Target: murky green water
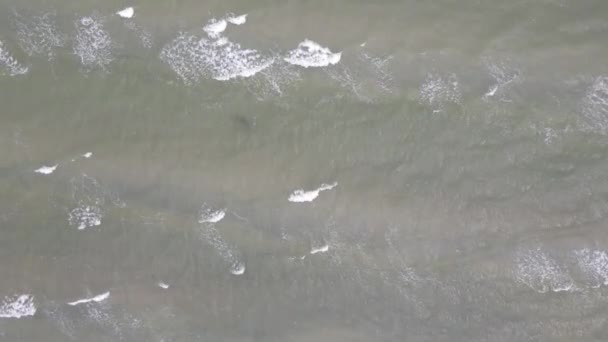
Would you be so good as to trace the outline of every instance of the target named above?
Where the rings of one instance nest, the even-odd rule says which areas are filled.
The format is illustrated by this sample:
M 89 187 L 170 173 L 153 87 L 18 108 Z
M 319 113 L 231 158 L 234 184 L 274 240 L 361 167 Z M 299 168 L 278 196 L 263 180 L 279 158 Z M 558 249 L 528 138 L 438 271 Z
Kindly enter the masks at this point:
M 591 341 L 608 340 L 608 265 L 608 4 L 604 1 L 340 1 L 138 1 L 31 1 L 0 0 L 0 341 Z M 135 9 L 130 19 L 115 14 L 129 5 Z

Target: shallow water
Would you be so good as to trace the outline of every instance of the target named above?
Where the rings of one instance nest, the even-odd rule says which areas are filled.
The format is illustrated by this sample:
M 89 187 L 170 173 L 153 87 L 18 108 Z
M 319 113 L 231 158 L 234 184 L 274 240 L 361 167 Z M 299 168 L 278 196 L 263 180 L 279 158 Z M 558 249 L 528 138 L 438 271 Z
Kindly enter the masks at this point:
M 0 341 L 587 341 L 607 341 L 608 267 L 608 159 L 608 3 L 599 0 L 489 1 L 315 1 L 297 2 L 193 1 L 143 2 L 50 0 L 30 3 L 0 0 Z M 135 16 L 125 19 L 115 13 L 131 5 Z

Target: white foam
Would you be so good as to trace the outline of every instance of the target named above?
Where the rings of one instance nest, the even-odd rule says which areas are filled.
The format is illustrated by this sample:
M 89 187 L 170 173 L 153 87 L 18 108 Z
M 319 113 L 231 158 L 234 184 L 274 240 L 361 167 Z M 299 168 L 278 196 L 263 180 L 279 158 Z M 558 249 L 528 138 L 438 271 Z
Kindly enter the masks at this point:
M 28 294 L 24 294 L 17 297 L 5 297 L 3 301 L 0 305 L 0 318 L 20 318 L 29 316 L 33 316 L 37 311 L 36 307 L 34 303 L 34 297 Z
M 153 47 L 153 39 L 152 35 L 148 30 L 143 28 L 139 26 L 133 21 L 124 21 L 124 26 L 128 29 L 134 32 L 138 37 L 141 45 L 145 48 L 149 49 Z
M 434 112 L 441 112 L 446 103 L 452 103 L 461 104 L 461 92 L 459 87 L 459 83 L 455 75 L 443 76 L 433 74 L 429 74 L 420 88 L 420 99 L 422 103 L 430 105 L 434 110 Z
M 486 58 L 484 62 L 487 69 L 490 75 L 496 83 L 489 87 L 488 91 L 484 95 L 484 99 L 488 99 L 494 97 L 499 91 L 503 92 L 506 87 L 510 84 L 518 81 L 520 76 L 519 70 L 510 67 L 502 63 Z
M 484 95 L 484 97 L 493 97 L 496 93 L 499 87 L 498 85 L 492 85 L 489 90 Z
M 240 262 L 237 262 L 231 266 L 230 271 L 233 275 L 241 275 L 245 273 L 246 268 L 244 264 Z
M 218 35 L 210 34 L 214 39 L 201 38 L 194 35 L 181 34 L 161 50 L 160 58 L 172 68 L 185 83 L 194 83 L 206 78 L 211 78 L 216 80 L 225 81 L 237 78 L 248 78 L 267 68 L 275 62 L 273 58 L 263 56 L 256 50 L 243 48 L 238 44 L 231 42 L 228 38 Z
M 574 252 L 578 265 L 581 269 L 594 283 L 590 287 L 597 288 L 603 285 L 608 285 L 608 254 L 603 251 L 586 249 L 582 249 Z
M 301 75 L 302 69 L 285 62 L 280 55 L 276 55 L 273 57 L 273 63 L 267 68 L 263 70 L 254 77 L 246 79 L 242 82 L 247 88 L 249 92 L 255 96 L 258 100 L 262 101 L 270 97 L 281 96 L 284 94 L 284 89 L 297 81 L 301 80 Z
M 344 88 L 351 92 L 358 100 L 369 103 L 373 102 L 376 99 L 389 94 L 393 94 L 398 89 L 389 70 L 389 66 L 393 58 L 391 55 L 380 57 L 372 55 L 365 49 L 360 49 L 357 60 L 352 60 L 348 65 L 344 64 L 337 65 L 336 67 L 323 69 L 327 74 Z
M 163 289 L 167 289 L 171 286 L 169 284 L 162 282 L 160 282 L 156 285 L 159 285 L 157 286 Z
M 549 145 L 558 137 L 558 133 L 553 129 L 549 127 L 544 127 L 539 133 L 544 137 L 543 141 L 544 139 L 545 144 Z
M 319 253 L 324 253 L 328 251 L 329 249 L 329 245 L 327 244 L 324 245 L 316 248 L 312 248 L 310 252 L 311 256 L 312 255 Z
M 230 23 L 236 25 L 241 25 L 245 23 L 247 18 L 247 14 L 242 14 L 244 15 L 236 16 L 230 16 L 227 18 L 225 19 Z
M 112 204 L 117 207 L 122 208 L 126 208 L 126 203 L 115 193 L 105 188 L 94 178 L 85 174 L 82 174 L 71 179 L 70 181 L 72 188 L 72 197 L 74 200 L 74 206 L 68 213 L 68 224 L 76 227 L 80 230 L 101 225 L 101 221 L 107 204 Z
M 85 158 L 90 158 L 93 154 L 92 152 L 88 152 L 86 153 L 85 153 L 81 156 Z
M 224 259 L 231 263 L 235 263 L 237 259 L 235 254 L 214 226 L 209 225 L 204 227 L 202 231 L 202 236 L 206 242 L 216 249 L 216 250 L 221 256 Z
M 319 195 L 321 191 L 330 190 L 337 186 L 337 182 L 330 184 L 323 184 L 318 188 L 314 190 L 306 191 L 302 189 L 295 190 L 289 197 L 288 201 L 296 203 L 311 202 L 316 199 Z
M 116 12 L 117 15 L 123 18 L 132 18 L 134 15 L 134 8 L 132 7 L 128 7 L 120 11 Z
M 101 208 L 95 205 L 85 205 L 81 204 L 80 206 L 75 208 L 70 211 L 68 220 L 69 224 L 73 226 L 77 226 L 78 230 L 84 230 L 85 228 L 98 226 L 101 225 L 101 219 L 102 217 Z
M 603 134 L 608 134 L 608 76 L 602 76 L 595 79 L 592 85 L 588 89 L 585 97 L 583 103 L 584 104 L 583 113 L 592 130 L 596 131 Z
M 154 43 L 152 35 L 149 31 L 145 29 L 141 29 L 138 27 L 136 27 L 136 31 L 138 32 L 140 40 L 141 43 L 144 48 L 150 49 L 152 48 Z
M 82 66 L 89 67 L 95 67 L 104 68 L 113 61 L 112 50 L 112 42 L 110 36 L 105 30 L 101 21 L 93 17 L 88 16 L 78 19 L 75 24 L 77 32 L 74 40 L 73 51 L 80 58 Z
M 110 296 L 110 291 L 103 293 L 93 297 L 82 299 L 67 303 L 69 305 L 73 306 L 94 302 L 101 302 L 105 300 Z
M 47 13 L 41 16 L 23 16 L 19 13 L 15 11 L 15 20 L 16 32 L 20 47 L 30 56 L 37 55 L 46 55 L 50 61 L 55 57 L 55 49 L 64 47 L 67 41 L 67 37 L 58 31 L 55 22 L 55 14 L 51 13 Z
M 244 273 L 245 269 L 245 265 L 240 261 L 239 262 L 238 252 L 229 246 L 229 245 L 223 238 L 219 232 L 214 225 L 206 225 L 202 230 L 202 236 L 205 241 L 213 247 L 221 257 L 230 267 L 230 272 L 235 275 L 240 275 Z
M 206 206 L 207 205 L 203 205 L 200 210 L 199 214 L 199 218 L 198 222 L 201 223 L 216 223 L 220 221 L 224 218 L 226 214 L 225 210 L 215 210 Z
M 224 32 L 227 26 L 227 21 L 223 19 L 218 20 L 216 19 L 211 19 L 208 23 L 208 24 L 203 27 L 203 29 L 210 37 L 215 38 L 219 36 L 222 32 Z
M 536 250 L 532 250 L 518 254 L 516 260 L 516 277 L 519 281 L 540 293 L 545 293 L 550 291 L 555 292 L 559 292 L 576 290 L 575 284 L 571 276 L 552 258 L 537 248 Z
M 324 67 L 337 64 L 341 58 L 341 52 L 333 53 L 328 49 L 311 40 L 306 39 L 299 44 L 297 48 L 289 52 L 284 59 L 288 63 L 306 68 L 313 67 Z
M 64 303 L 60 303 L 53 301 L 46 301 L 43 307 L 41 308 L 43 316 L 55 325 L 59 330 L 62 333 L 68 337 L 70 341 L 76 341 L 75 330 L 74 318 L 70 314 L 63 306 Z
M 41 174 L 47 175 L 51 174 L 57 169 L 58 165 L 59 164 L 56 164 L 52 166 L 43 166 L 35 170 L 34 172 Z
M 30 69 L 28 67 L 24 66 L 15 59 L 6 48 L 1 40 L 0 43 L 0 67 L 4 67 L 8 72 L 10 76 L 22 75 L 27 73 Z

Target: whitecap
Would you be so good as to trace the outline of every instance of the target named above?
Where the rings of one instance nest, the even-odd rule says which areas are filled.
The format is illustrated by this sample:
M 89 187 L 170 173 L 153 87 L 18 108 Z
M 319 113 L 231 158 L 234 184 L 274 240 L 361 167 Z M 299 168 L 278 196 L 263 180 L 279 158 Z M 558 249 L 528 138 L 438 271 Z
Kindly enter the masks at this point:
M 162 282 L 160 282 L 156 285 L 159 285 L 157 286 L 163 289 L 167 289 L 171 286 L 169 284 Z
M 57 169 L 58 165 L 59 164 L 54 164 L 56 165 L 48 166 L 43 166 L 35 170 L 34 172 L 41 174 L 47 175 L 51 174 Z
M 0 40 L 0 66 L 7 70 L 9 76 L 13 76 L 26 74 L 29 70 L 29 68 L 25 66 L 18 62 L 10 53 L 4 45 L 5 44 Z
M 123 18 L 132 18 L 134 15 L 134 8 L 132 7 L 128 7 L 120 11 L 116 12 L 117 15 Z
M 199 212 L 199 218 L 198 222 L 201 223 L 216 223 L 220 221 L 224 218 L 226 214 L 225 210 L 215 210 L 206 206 L 204 203 Z
M 93 154 L 92 152 L 88 152 L 86 153 L 85 153 L 81 156 L 85 158 L 90 158 Z
M 311 202 L 318 197 L 319 193 L 319 190 L 305 191 L 302 189 L 298 189 L 300 190 L 295 190 L 290 196 L 288 199 L 291 202 Z
M 498 85 L 493 85 L 484 95 L 484 97 L 493 97 L 496 93 L 499 87 Z
M 93 297 L 81 299 L 72 302 L 66 303 L 69 305 L 73 306 L 94 302 L 101 302 L 105 300 L 110 296 L 110 291 L 103 293 Z
M 230 23 L 236 25 L 241 25 L 245 23 L 247 18 L 247 14 L 242 14 L 244 15 L 236 16 L 230 16 L 227 18 L 225 19 Z
M 324 245 L 316 248 L 312 248 L 310 252 L 311 256 L 312 255 L 319 253 L 324 253 L 328 251 L 329 249 L 329 245 L 327 244 Z
M 30 316 L 32 316 L 36 313 L 37 309 L 34 303 L 34 297 L 28 294 L 24 294 L 17 297 L 5 297 L 3 301 L 0 305 L 0 318 L 20 318 Z
M 306 191 L 302 189 L 295 190 L 289 197 L 288 201 L 296 203 L 311 202 L 317 198 L 322 191 L 330 190 L 337 186 L 337 182 L 330 184 L 323 184 L 318 188 L 314 190 Z
M 240 262 L 236 262 L 231 266 L 230 271 L 233 275 L 241 275 L 245 273 L 246 268 L 244 264 Z
M 297 48 L 289 52 L 284 59 L 288 63 L 306 68 L 311 67 L 324 67 L 337 64 L 341 58 L 341 52 L 333 53 L 328 49 L 311 40 L 306 39 L 299 44 Z
M 226 20 L 222 19 L 219 20 L 215 19 L 211 19 L 208 23 L 208 24 L 203 27 L 203 29 L 210 37 L 215 38 L 219 36 L 226 29 L 227 25 L 227 24 Z

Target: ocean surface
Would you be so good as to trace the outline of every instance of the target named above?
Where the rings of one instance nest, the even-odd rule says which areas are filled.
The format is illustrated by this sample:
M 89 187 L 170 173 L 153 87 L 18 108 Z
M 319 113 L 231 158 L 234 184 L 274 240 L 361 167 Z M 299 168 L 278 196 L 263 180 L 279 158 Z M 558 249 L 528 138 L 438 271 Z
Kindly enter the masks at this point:
M 183 342 L 424 341 L 433 342 L 608 341 L 608 0 L 383 0 L 221 1 L 95 0 L 0 0 L 0 342 Z

